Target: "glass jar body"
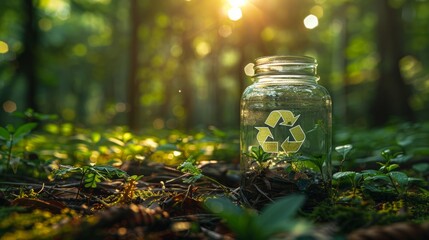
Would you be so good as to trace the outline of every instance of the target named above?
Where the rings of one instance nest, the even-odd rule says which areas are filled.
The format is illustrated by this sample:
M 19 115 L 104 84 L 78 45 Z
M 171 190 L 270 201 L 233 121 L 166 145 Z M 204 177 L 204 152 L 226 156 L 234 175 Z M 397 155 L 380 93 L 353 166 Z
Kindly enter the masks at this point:
M 256 71 L 255 82 L 244 90 L 241 101 L 241 127 L 240 131 L 241 165 L 242 175 L 241 186 L 242 194 L 250 205 L 257 207 L 265 204 L 264 198 L 268 202 L 272 199 L 296 192 L 311 192 L 320 196 L 325 194 L 331 179 L 332 117 L 332 105 L 331 98 L 327 90 L 317 83 L 318 78 L 315 74 L 316 62 L 307 62 L 294 58 L 292 63 L 279 61 L 275 62 L 275 67 L 258 75 L 258 68 L 273 63 L 269 61 L 255 66 Z

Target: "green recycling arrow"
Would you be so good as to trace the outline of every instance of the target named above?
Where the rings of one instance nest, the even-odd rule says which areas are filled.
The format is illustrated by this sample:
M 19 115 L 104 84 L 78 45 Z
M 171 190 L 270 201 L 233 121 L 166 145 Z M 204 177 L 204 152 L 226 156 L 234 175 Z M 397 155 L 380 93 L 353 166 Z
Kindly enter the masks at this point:
M 303 130 L 300 125 L 294 125 L 300 116 L 300 115 L 295 116 L 291 111 L 287 110 L 275 110 L 270 113 L 265 122 L 265 124 L 273 128 L 278 124 L 280 125 L 289 126 L 295 126 L 290 129 L 289 130 L 294 140 L 295 141 L 290 141 L 288 136 L 282 143 L 281 148 L 287 153 L 293 153 L 298 152 L 302 145 L 305 140 L 306 136 Z M 268 127 L 254 127 L 259 131 L 256 137 L 259 144 L 265 152 L 270 153 L 279 153 L 279 143 L 275 141 L 267 141 L 268 137 L 274 139 L 273 135 Z M 283 122 L 279 123 L 280 120 L 283 119 Z
M 258 131 L 257 137 L 256 137 L 258 142 L 264 151 L 270 153 L 274 153 L 278 152 L 278 142 L 266 141 L 269 138 L 267 137 L 273 138 L 273 136 L 271 132 L 268 127 L 256 127 L 256 128 Z
M 294 115 L 291 111 L 285 110 L 275 110 L 270 113 L 265 122 L 265 124 L 273 128 L 276 126 L 280 119 L 283 119 L 283 122 L 280 123 L 280 125 L 289 126 L 293 126 L 299 117 L 301 115 L 294 116 Z
M 281 144 L 282 149 L 287 153 L 294 153 L 298 151 L 302 145 L 305 139 L 305 134 L 300 125 L 297 125 L 289 130 L 291 133 L 295 140 L 296 141 L 289 141 L 289 137 L 287 137 L 285 141 Z

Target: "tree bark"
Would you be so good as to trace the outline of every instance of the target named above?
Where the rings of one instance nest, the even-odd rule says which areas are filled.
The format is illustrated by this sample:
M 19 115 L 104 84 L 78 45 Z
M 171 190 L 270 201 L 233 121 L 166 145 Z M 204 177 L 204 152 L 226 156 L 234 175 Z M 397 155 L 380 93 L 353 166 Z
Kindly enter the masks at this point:
M 23 46 L 24 50 L 19 58 L 18 63 L 22 73 L 26 81 L 26 98 L 25 103 L 26 107 L 38 111 L 37 99 L 37 90 L 38 80 L 36 74 L 36 48 L 39 40 L 38 35 L 36 15 L 36 9 L 34 5 L 32 0 L 23 0 L 24 19 Z
M 138 102 L 139 96 L 139 83 L 137 78 L 138 62 L 138 55 L 139 51 L 138 40 L 138 30 L 140 22 L 138 8 L 138 0 L 131 0 L 130 3 L 130 50 L 129 54 L 130 58 L 130 69 L 128 82 L 127 101 L 128 124 L 131 130 L 137 130 L 139 126 L 138 122 L 139 110 L 139 106 Z
M 379 18 L 376 29 L 377 31 L 377 44 L 380 60 L 378 67 L 379 71 L 379 77 L 376 88 L 375 96 L 371 111 L 372 120 L 372 124 L 376 126 L 385 124 L 394 117 L 404 120 L 414 120 L 414 114 L 409 104 L 409 99 L 411 94 L 409 89 L 402 78 L 399 66 L 399 61 L 403 56 L 402 43 L 401 38 L 403 29 L 401 21 L 401 9 L 390 6 L 388 0 L 377 0 L 377 14 Z

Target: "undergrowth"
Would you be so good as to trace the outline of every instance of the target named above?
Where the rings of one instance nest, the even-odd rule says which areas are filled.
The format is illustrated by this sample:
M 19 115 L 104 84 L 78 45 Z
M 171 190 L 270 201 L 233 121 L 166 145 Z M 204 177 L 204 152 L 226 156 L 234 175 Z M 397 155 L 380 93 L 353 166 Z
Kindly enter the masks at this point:
M 270 218 L 263 212 L 245 208 L 239 194 L 239 153 L 238 132 L 230 132 L 212 128 L 190 134 L 177 131 L 148 134 L 131 132 L 125 127 L 116 127 L 103 131 L 79 128 L 71 124 L 58 123 L 53 116 L 38 114 L 30 111 L 21 116 L 31 115 L 23 124 L 0 126 L 0 239 L 46 239 L 53 238 L 72 239 L 83 234 L 77 228 L 109 235 L 113 233 L 120 240 L 141 234 L 155 238 L 191 236 L 196 239 L 211 236 L 220 236 L 247 239 L 251 237 L 255 239 L 287 236 L 293 238 L 317 236 L 317 225 L 334 224 L 334 228 L 326 236 L 344 236 L 357 229 L 400 222 L 423 223 L 429 221 L 429 123 L 405 123 L 367 131 L 359 129 L 345 129 L 336 131 L 334 141 L 332 190 L 329 197 L 312 208 Z M 265 208 L 274 213 L 292 200 L 273 198 L 273 202 Z M 254 156 L 261 164 L 269 158 L 259 149 Z M 259 225 L 259 221 L 275 224 L 269 229 Z M 135 227 L 143 224 L 144 228 L 139 230 Z M 245 231 L 251 224 L 252 232 Z M 293 222 L 306 222 L 302 226 Z

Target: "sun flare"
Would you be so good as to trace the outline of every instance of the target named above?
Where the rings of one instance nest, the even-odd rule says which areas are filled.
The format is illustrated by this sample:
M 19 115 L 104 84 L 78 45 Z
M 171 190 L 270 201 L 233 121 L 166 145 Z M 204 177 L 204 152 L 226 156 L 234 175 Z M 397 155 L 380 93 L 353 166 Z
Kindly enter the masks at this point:
M 247 2 L 246 0 L 228 0 L 230 5 L 233 7 L 240 7 L 244 6 Z
M 228 15 L 229 19 L 233 21 L 237 21 L 242 18 L 242 12 L 240 8 L 238 7 L 233 7 L 228 10 Z

